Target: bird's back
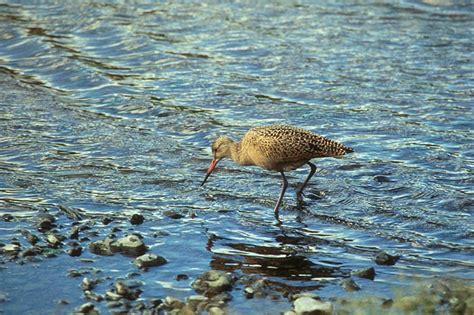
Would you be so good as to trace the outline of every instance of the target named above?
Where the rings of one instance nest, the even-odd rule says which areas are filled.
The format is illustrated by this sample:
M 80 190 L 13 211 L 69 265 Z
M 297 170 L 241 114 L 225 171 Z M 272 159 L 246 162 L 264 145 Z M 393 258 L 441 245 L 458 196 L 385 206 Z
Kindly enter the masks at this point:
M 276 170 L 289 170 L 297 168 L 313 158 L 340 156 L 353 151 L 352 149 L 337 142 L 303 129 L 286 125 L 272 125 L 268 126 L 262 126 L 253 128 L 247 132 L 241 141 L 241 148 L 256 165 L 269 169 Z

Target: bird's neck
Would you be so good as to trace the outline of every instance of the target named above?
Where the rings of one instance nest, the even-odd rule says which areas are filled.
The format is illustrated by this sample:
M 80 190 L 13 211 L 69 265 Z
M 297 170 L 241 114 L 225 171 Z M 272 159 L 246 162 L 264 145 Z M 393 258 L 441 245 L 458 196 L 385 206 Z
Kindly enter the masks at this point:
M 241 142 L 235 142 L 231 144 L 230 149 L 230 156 L 233 161 L 240 165 L 252 165 L 251 161 L 248 156 L 244 150 L 242 150 Z
M 242 157 L 241 144 L 240 142 L 233 142 L 230 146 L 230 156 L 232 160 L 239 164 L 241 164 Z

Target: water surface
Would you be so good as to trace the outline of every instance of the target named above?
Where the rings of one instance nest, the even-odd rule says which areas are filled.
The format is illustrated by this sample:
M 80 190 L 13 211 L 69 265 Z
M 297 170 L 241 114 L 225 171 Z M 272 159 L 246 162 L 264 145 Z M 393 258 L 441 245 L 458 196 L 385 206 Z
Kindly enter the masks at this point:
M 377 267 L 376 281 L 362 281 L 364 294 L 387 294 L 392 286 L 403 284 L 409 277 L 452 276 L 474 280 L 474 237 L 473 53 L 474 6 L 468 1 L 414 1 L 358 3 L 336 2 L 321 4 L 303 1 L 252 6 L 242 3 L 221 4 L 94 1 L 65 3 L 6 2 L 0 5 L 0 214 L 13 214 L 16 223 L 0 222 L 0 242 L 6 243 L 43 210 L 58 212 L 61 205 L 79 210 L 84 219 L 110 215 L 124 218 L 135 212 L 146 216 L 146 224 L 132 228 L 153 239 L 152 249 L 169 259 L 169 264 L 147 273 L 145 294 L 183 296 L 193 294 L 188 283 L 201 272 L 213 268 L 269 277 L 276 289 L 294 288 L 313 290 L 325 298 L 345 294 L 337 282 L 355 269 L 374 266 L 373 256 L 379 249 L 403 256 L 395 266 Z M 228 134 L 238 138 L 253 126 L 282 122 L 306 128 L 352 146 L 356 152 L 343 158 L 315 160 L 318 170 L 306 192 L 304 212 L 296 209 L 294 190 L 310 170 L 303 168 L 288 174 L 290 185 L 281 214 L 284 225 L 276 226 L 272 211 L 279 192 L 280 175 L 251 167 L 238 167 L 230 161 L 222 161 L 204 188 L 199 187 L 211 157 L 209 145 L 217 135 Z M 84 265 L 66 255 L 39 263 L 37 267 L 44 275 L 45 282 L 39 281 L 30 289 L 21 285 L 36 275 L 30 267 L 10 265 L 0 273 L 2 291 L 9 292 L 10 301 L 0 306 L 7 313 L 32 309 L 21 301 L 43 302 L 46 310 L 54 309 L 57 298 L 70 298 L 73 302 L 66 311 L 80 305 L 78 281 L 65 277 L 68 269 Z M 98 259 L 94 265 L 112 273 L 129 272 L 134 267 L 120 257 L 98 257 L 86 252 L 83 256 Z M 247 306 L 236 306 L 244 298 L 236 295 L 231 305 L 240 313 L 256 307 L 288 308 L 285 301 L 248 302 Z M 171 209 L 185 216 L 175 221 L 164 214 Z M 191 275 L 187 283 L 173 280 L 178 272 Z M 63 288 L 41 290 L 53 278 Z M 63 217 L 64 226 L 71 224 Z

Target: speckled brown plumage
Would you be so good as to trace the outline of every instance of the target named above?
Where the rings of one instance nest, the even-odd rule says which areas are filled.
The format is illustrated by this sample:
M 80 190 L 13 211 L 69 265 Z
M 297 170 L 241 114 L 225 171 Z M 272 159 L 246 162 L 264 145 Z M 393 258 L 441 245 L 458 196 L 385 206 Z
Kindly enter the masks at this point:
M 302 192 L 305 186 L 316 170 L 316 166 L 309 161 L 314 158 L 341 156 L 354 151 L 352 149 L 344 145 L 301 128 L 285 125 L 270 125 L 257 127 L 250 129 L 238 143 L 228 137 L 222 136 L 216 139 L 212 145 L 213 159 L 202 185 L 207 179 L 219 161 L 225 157 L 229 157 L 237 163 L 241 165 L 253 165 L 261 167 L 268 170 L 277 171 L 281 173 L 283 177 L 283 187 L 279 199 L 275 208 L 275 213 L 278 219 L 278 208 L 280 204 L 287 186 L 287 182 L 284 172 L 296 169 L 305 164 L 310 165 L 311 171 L 300 189 L 297 191 L 298 201 L 302 202 Z
M 244 165 L 256 165 L 268 170 L 281 171 L 289 171 L 297 168 L 314 158 L 340 156 L 353 151 L 352 149 L 334 141 L 301 128 L 285 125 L 272 125 L 266 126 L 256 127 L 248 131 L 238 144 L 238 154 L 237 159 L 231 156 L 237 163 Z

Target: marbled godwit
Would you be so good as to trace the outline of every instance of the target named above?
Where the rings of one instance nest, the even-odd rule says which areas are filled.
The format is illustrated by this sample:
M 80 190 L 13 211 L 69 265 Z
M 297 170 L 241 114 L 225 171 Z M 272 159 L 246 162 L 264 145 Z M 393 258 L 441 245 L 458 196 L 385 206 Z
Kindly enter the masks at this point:
M 311 168 L 310 173 L 297 191 L 297 201 L 302 204 L 302 194 L 303 190 L 316 171 L 316 166 L 309 161 L 314 158 L 340 156 L 354 151 L 352 149 L 337 142 L 311 132 L 304 129 L 285 125 L 270 125 L 257 127 L 250 129 L 238 143 L 227 136 L 221 136 L 214 141 L 212 145 L 213 160 L 201 185 L 202 187 L 218 163 L 222 158 L 229 157 L 240 165 L 244 166 L 251 165 L 258 166 L 267 170 L 276 171 L 282 175 L 283 185 L 278 200 L 274 209 L 276 218 L 278 219 L 278 210 L 283 199 L 288 183 L 284 172 L 294 170 L 307 163 Z

